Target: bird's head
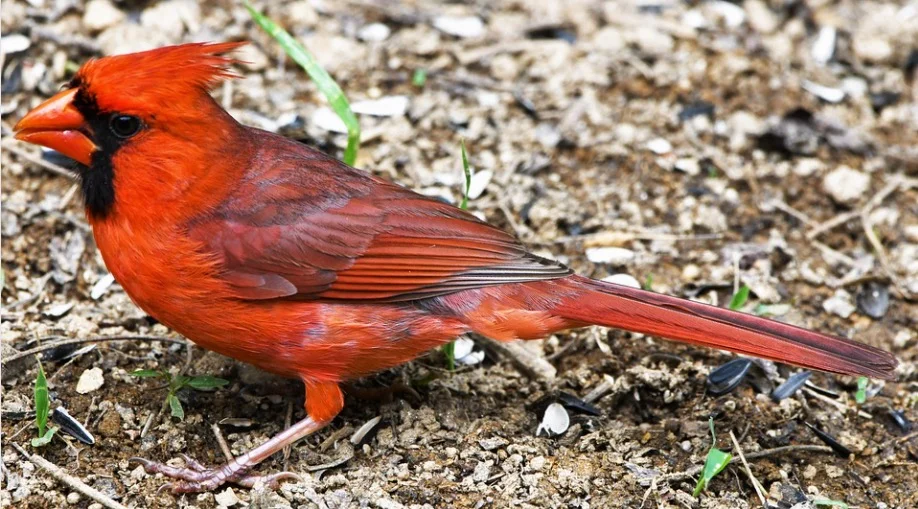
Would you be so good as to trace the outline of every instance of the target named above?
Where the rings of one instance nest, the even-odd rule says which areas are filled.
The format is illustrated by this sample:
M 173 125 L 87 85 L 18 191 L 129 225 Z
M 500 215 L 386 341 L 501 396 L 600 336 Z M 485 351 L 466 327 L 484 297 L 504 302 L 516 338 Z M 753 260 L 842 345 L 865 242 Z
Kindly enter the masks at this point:
M 157 192 L 161 195 L 179 197 L 199 176 L 192 173 L 206 171 L 207 166 L 188 164 L 196 155 L 206 161 L 210 147 L 225 147 L 231 131 L 238 125 L 208 94 L 220 81 L 235 76 L 227 67 L 235 61 L 223 55 L 245 43 L 213 43 L 194 43 L 90 60 L 81 67 L 66 88 L 31 111 L 15 125 L 15 137 L 20 140 L 52 148 L 76 161 L 86 206 L 91 218 L 103 218 L 111 212 L 122 192 L 130 194 Z

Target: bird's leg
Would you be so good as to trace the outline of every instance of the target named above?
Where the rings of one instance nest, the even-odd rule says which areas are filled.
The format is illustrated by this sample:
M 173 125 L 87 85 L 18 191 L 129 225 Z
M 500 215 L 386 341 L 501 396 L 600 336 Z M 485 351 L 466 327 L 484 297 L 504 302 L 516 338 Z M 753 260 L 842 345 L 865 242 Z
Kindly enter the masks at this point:
M 179 468 L 140 458 L 131 459 L 141 464 L 148 474 L 160 473 L 177 481 L 164 485 L 174 493 L 190 493 L 214 490 L 223 484 L 229 482 L 245 487 L 252 487 L 259 482 L 269 485 L 276 485 L 280 480 L 300 478 L 292 472 L 282 472 L 266 476 L 247 475 L 247 471 L 283 448 L 323 428 L 343 409 L 343 397 L 340 389 L 336 383 L 324 383 L 306 382 L 306 408 L 308 416 L 257 447 L 235 458 L 223 466 L 209 469 L 185 455 L 186 468 Z

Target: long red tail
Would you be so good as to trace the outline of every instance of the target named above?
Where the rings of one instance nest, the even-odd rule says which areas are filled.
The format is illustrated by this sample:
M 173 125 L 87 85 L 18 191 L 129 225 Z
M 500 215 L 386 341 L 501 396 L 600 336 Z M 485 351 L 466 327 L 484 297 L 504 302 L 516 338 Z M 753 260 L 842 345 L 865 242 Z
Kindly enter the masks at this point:
M 823 334 L 768 319 L 669 296 L 577 276 L 572 276 L 557 282 L 581 290 L 579 298 L 566 300 L 551 311 L 569 320 L 594 324 L 662 337 L 830 372 L 891 380 L 898 362 L 891 353 L 850 340 Z

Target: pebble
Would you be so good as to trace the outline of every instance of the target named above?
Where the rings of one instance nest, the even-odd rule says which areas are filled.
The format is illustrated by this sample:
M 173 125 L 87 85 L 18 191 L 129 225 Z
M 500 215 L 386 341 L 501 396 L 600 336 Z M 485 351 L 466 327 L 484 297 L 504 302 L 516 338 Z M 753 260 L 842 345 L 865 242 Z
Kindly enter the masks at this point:
M 627 265 L 634 261 L 635 257 L 634 251 L 628 249 L 617 247 L 596 247 L 586 249 L 586 255 L 589 261 L 596 263 L 601 263 L 615 265 Z
M 656 154 L 661 155 L 666 154 L 671 152 L 673 147 L 671 143 L 665 139 L 661 138 L 656 138 L 646 143 L 646 148 L 652 152 Z
M 351 104 L 352 111 L 356 114 L 367 115 L 381 117 L 399 117 L 405 115 L 409 106 L 409 99 L 407 96 L 400 95 L 396 96 L 387 96 L 376 99 L 357 101 Z
M 476 172 L 472 175 L 468 191 L 468 198 L 471 200 L 476 199 L 481 196 L 492 179 L 494 175 L 493 170 L 482 170 Z
M 803 80 L 802 88 L 823 100 L 830 103 L 837 103 L 842 101 L 846 96 L 845 91 L 839 88 L 831 87 L 823 85 L 807 80 Z
M 701 275 L 701 270 L 699 266 L 691 263 L 684 266 L 681 275 L 683 281 L 690 282 L 697 280 Z
M 593 37 L 593 47 L 597 50 L 607 52 L 611 54 L 618 54 L 625 49 L 626 43 L 621 31 L 617 28 L 612 26 L 607 26 L 596 32 Z
M 7 55 L 18 53 L 27 50 L 31 45 L 31 41 L 27 36 L 20 34 L 10 34 L 0 38 L 0 53 Z
M 819 159 L 813 158 L 799 158 L 792 172 L 801 177 L 808 177 L 820 171 L 824 168 L 824 164 Z
M 121 432 L 122 422 L 123 422 L 121 414 L 116 411 L 109 411 L 105 413 L 97 426 L 97 430 L 102 436 L 110 438 L 117 437 Z
M 108 0 L 90 0 L 85 6 L 82 20 L 85 27 L 92 32 L 98 32 L 122 22 L 126 16 L 124 12 L 116 7 Z
M 361 40 L 368 42 L 380 42 L 385 40 L 391 35 L 391 29 L 386 25 L 382 23 L 371 23 L 360 28 L 357 33 L 357 37 Z
M 628 274 L 623 273 L 619 273 L 603 278 L 602 281 L 619 285 L 626 286 L 634 288 L 641 289 L 641 286 L 637 279 L 632 276 Z
M 822 65 L 824 65 L 832 59 L 835 51 L 837 35 L 837 29 L 833 26 L 823 26 L 818 33 L 811 50 L 814 61 Z
M 630 42 L 634 43 L 642 53 L 652 56 L 660 56 L 671 52 L 674 47 L 674 41 L 672 36 L 655 28 L 648 26 L 641 26 L 631 32 L 629 38 Z
M 876 63 L 884 63 L 890 60 L 893 55 L 893 49 L 890 43 L 884 39 L 876 37 L 854 37 L 852 43 L 852 49 L 855 55 L 860 59 L 867 62 Z
M 327 131 L 343 134 L 347 134 L 347 127 L 338 115 L 328 107 L 324 106 L 316 109 L 311 117 L 311 123 Z
M 462 38 L 476 38 L 482 36 L 485 31 L 485 26 L 482 20 L 475 16 L 438 16 L 433 21 L 433 27 L 447 34 Z
M 114 277 L 111 273 L 107 273 L 107 274 L 101 277 L 93 286 L 90 292 L 90 296 L 93 300 L 97 300 L 103 296 L 107 292 L 114 282 Z
M 834 314 L 843 318 L 848 318 L 856 309 L 851 294 L 843 289 L 838 289 L 832 297 L 823 302 L 822 306 L 825 311 Z
M 100 388 L 104 382 L 103 373 L 101 368 L 95 367 L 84 371 L 79 378 L 76 389 L 79 394 L 86 394 Z
M 677 170 L 692 176 L 698 175 L 700 172 L 700 165 L 696 159 L 692 158 L 680 158 L 675 161 L 673 168 Z
M 759 33 L 769 34 L 775 32 L 780 25 L 781 21 L 763 0 L 746 0 L 743 4 L 747 13 L 750 26 Z
M 846 166 L 840 166 L 825 176 L 823 180 L 823 188 L 831 197 L 836 202 L 842 204 L 850 204 L 855 202 L 869 191 L 870 181 L 870 177 L 868 174 L 858 171 Z
M 66 500 L 68 504 L 73 505 L 79 503 L 80 499 L 81 498 L 79 493 L 75 492 L 72 492 L 67 495 Z
M 231 507 L 239 503 L 239 499 L 238 498 L 231 487 L 227 487 L 223 492 L 217 493 L 214 497 L 215 502 L 221 507 Z

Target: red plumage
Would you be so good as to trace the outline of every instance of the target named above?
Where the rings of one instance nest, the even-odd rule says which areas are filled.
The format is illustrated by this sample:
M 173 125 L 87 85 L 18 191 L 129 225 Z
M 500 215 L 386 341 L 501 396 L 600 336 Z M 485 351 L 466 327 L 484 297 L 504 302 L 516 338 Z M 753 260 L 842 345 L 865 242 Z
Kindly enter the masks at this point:
M 833 372 L 892 379 L 896 361 L 890 354 L 863 344 L 732 311 L 577 276 L 561 264 L 529 254 L 516 239 L 461 210 L 350 167 L 307 146 L 237 123 L 207 94 L 210 87 L 230 76 L 224 54 L 239 43 L 186 45 L 92 61 L 83 66 L 68 89 L 30 113 L 17 126 L 18 138 L 51 146 L 84 163 L 79 172 L 96 241 L 109 269 L 140 308 L 201 346 L 283 375 L 300 378 L 306 384 L 308 417 L 269 442 L 221 468 L 203 473 L 145 462 L 148 469 L 179 478 L 175 491 L 209 490 L 227 481 L 250 482 L 244 471 L 292 441 L 325 426 L 344 406 L 338 383 L 403 363 L 466 332 L 475 332 L 501 340 L 534 339 L 565 329 L 595 323 Z

